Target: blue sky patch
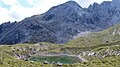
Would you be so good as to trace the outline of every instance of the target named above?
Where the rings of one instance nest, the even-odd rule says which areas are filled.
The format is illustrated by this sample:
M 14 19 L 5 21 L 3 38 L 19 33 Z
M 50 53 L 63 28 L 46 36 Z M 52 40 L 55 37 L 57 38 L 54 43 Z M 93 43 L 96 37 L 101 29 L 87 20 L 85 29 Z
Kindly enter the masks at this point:
M 0 6 L 4 8 L 7 8 L 9 10 L 11 6 L 9 5 L 7 5 L 0 1 Z
M 33 5 L 28 3 L 28 1 L 26 0 L 18 0 L 18 1 L 22 6 L 31 8 L 32 6 L 33 8 Z

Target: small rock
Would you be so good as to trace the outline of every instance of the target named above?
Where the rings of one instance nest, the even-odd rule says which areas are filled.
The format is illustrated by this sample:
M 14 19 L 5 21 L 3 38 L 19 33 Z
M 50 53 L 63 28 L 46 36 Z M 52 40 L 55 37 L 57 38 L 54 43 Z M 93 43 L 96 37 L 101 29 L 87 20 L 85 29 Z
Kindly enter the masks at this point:
M 25 61 L 29 61 L 29 59 L 24 59 Z
M 48 64 L 49 62 L 48 61 L 44 61 L 44 64 Z
M 57 63 L 56 62 L 57 66 L 62 66 L 62 63 L 58 62 Z
M 0 62 L 0 64 L 3 64 L 3 62 Z

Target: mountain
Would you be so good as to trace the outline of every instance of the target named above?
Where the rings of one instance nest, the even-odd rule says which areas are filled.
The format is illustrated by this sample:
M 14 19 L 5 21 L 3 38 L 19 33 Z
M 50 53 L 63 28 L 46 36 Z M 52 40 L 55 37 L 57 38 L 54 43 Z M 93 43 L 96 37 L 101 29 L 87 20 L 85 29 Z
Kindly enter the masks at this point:
M 113 2 L 108 1 L 104 1 L 104 2 L 100 4 L 94 3 L 94 4 L 89 6 L 87 10 L 89 12 L 93 15 L 91 15 L 92 17 L 95 25 L 96 25 L 105 29 L 106 28 L 107 28 L 111 26 L 116 25 L 118 24 L 116 23 L 120 21 L 119 17 L 120 19 L 120 12 L 119 14 L 120 9 L 118 9 L 120 6 L 116 5 L 114 4 L 116 4 L 116 0 L 111 1 Z
M 26 18 L 23 20 L 19 22 L 9 23 L 11 22 L 1 24 L 0 27 L 0 44 L 9 44 L 24 43 L 28 43 L 43 42 L 60 43 L 65 43 L 72 39 L 74 39 L 74 36 L 76 36 L 80 33 L 88 31 L 93 32 L 95 32 L 103 30 L 114 25 L 117 25 L 120 20 L 120 10 L 118 5 L 115 5 L 115 3 L 119 0 L 114 0 L 112 1 L 104 1 L 103 3 L 99 4 L 95 3 L 87 8 L 83 8 L 74 1 L 69 1 L 63 4 L 58 5 L 53 7 L 46 12 L 40 15 L 35 15 L 31 17 Z
M 86 36 L 81 37 L 77 39 L 71 41 L 66 44 L 62 45 L 60 44 L 46 43 L 44 42 L 32 44 L 28 43 L 23 44 L 9 45 L 0 45 L 0 63 L 1 67 L 7 67 L 11 66 L 18 67 L 22 66 L 23 67 L 43 67 L 41 66 L 48 67 L 54 67 L 58 66 L 67 67 L 102 67 L 119 67 L 120 65 L 120 23 L 119 25 L 111 27 L 110 28 L 103 31 L 99 32 L 92 33 Z M 60 64 L 56 63 L 59 62 Z M 45 62 L 46 60 L 46 64 Z

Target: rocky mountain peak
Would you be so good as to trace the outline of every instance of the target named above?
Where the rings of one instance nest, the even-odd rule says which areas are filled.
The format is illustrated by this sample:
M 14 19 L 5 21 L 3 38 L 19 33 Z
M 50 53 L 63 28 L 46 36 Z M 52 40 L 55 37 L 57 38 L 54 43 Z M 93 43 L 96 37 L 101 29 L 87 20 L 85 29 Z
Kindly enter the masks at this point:
M 116 2 L 120 2 L 120 0 L 112 0 L 112 1 L 118 3 Z
M 70 13 L 70 11 L 74 11 L 78 12 L 83 10 L 81 6 L 77 3 L 74 1 L 69 1 L 67 2 L 53 7 L 49 10 L 48 9 L 47 13 L 51 13 L 51 12 L 56 14 L 60 13 L 67 13 L 65 12 L 69 13 L 68 12 Z M 60 15 L 61 14 L 59 14 L 59 15 Z
M 76 16 L 84 14 L 84 10 L 83 9 L 79 4 L 74 1 L 68 1 L 68 2 L 55 6 L 51 8 L 49 8 L 51 9 L 47 11 L 44 15 L 43 20 L 48 19 L 47 21 L 51 20 L 47 18 L 50 18 L 52 17 L 53 21 L 55 18 L 57 20 L 61 20 L 67 18 L 72 18 Z
M 40 15 L 36 15 L 23 20 L 20 22 L 13 24 L 14 23 L 4 24 L 0 25 L 0 44 L 13 44 L 25 42 L 31 43 L 32 42 L 43 42 L 60 43 L 65 43 L 70 40 L 74 38 L 73 37 L 81 33 L 81 32 L 90 31 L 90 32 L 94 31 L 94 32 L 103 30 L 111 26 L 116 25 L 119 21 L 120 23 L 120 11 L 115 9 L 120 9 L 119 6 L 119 0 L 113 0 L 112 2 L 110 1 L 105 1 L 102 3 L 101 4 L 95 3 L 91 5 L 87 8 L 83 8 L 78 4 L 74 1 L 69 1 L 67 2 L 53 7 L 45 13 Z
M 64 5 L 68 5 L 72 7 L 76 7 L 77 6 L 82 8 L 77 2 L 73 1 L 69 1 L 63 4 Z
M 120 0 L 112 0 L 112 6 L 118 9 L 120 9 Z

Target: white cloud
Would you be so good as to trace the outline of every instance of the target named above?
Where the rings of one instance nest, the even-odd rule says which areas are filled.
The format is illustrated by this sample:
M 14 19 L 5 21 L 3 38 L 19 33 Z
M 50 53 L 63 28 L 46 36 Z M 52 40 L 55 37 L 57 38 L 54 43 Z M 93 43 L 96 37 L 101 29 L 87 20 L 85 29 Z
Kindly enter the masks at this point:
M 29 4 L 35 5 L 35 4 L 43 1 L 45 0 L 27 0 Z
M 20 17 L 16 12 L 12 12 L 8 15 L 11 17 L 16 19 L 20 19 Z
M 19 21 L 25 18 L 25 17 L 29 17 L 33 15 L 40 14 L 45 12 L 53 6 L 55 6 L 59 4 L 61 4 L 70 0 L 27 0 L 29 4 L 30 4 L 34 7 L 28 8 L 30 7 L 24 7 L 17 1 L 19 0 L 0 0 L 1 1 L 6 4 L 11 6 L 9 10 L 5 8 L 1 7 L 0 8 L 0 23 L 2 23 L 6 21 L 12 21 L 12 22 L 17 20 L 18 21 Z M 91 3 L 95 2 L 99 2 L 99 3 L 103 1 L 104 0 L 74 0 L 84 7 L 86 7 Z M 21 0 L 23 1 L 25 0 Z
M 2 23 L 6 21 L 14 21 L 15 19 L 9 16 L 9 10 L 5 8 L 0 7 L 0 23 Z
M 19 4 L 18 0 L 0 0 L 2 2 L 7 5 L 14 6 L 15 5 L 19 5 Z

